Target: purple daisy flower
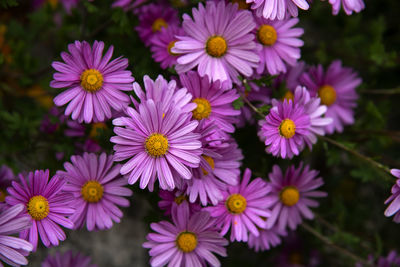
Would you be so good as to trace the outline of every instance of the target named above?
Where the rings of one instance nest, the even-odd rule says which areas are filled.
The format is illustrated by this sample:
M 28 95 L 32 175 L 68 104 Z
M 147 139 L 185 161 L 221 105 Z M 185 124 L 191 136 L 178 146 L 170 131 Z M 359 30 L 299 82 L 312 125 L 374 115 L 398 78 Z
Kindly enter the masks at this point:
M 178 16 L 178 12 L 174 9 L 167 5 L 163 4 L 155 4 L 151 3 L 153 4 L 146 5 L 140 8 L 139 15 L 139 25 L 135 28 L 138 32 L 139 36 L 146 46 L 149 46 L 153 37 L 163 28 L 167 28 L 173 25 L 178 26 L 180 23 Z
M 102 153 L 99 157 L 95 154 L 84 153 L 83 156 L 71 156 L 71 162 L 64 163 L 64 167 L 66 171 L 57 171 L 57 175 L 63 178 L 68 182 L 63 191 L 73 193 L 74 201 L 72 205 L 77 209 L 70 218 L 75 223 L 75 229 L 84 227 L 85 222 L 88 231 L 110 229 L 113 225 L 113 221 L 119 223 L 123 215 L 121 210 L 116 206 L 129 207 L 129 201 L 123 197 L 132 196 L 132 191 L 124 186 L 127 185 L 126 179 L 120 176 L 120 171 L 121 165 L 117 165 L 113 166 L 113 156 Z
M 329 0 L 329 2 L 332 6 L 332 12 L 335 16 L 336 15 L 339 13 L 341 6 L 343 6 L 343 9 L 347 15 L 350 15 L 354 12 L 358 13 L 365 8 L 365 4 L 364 4 L 363 0 Z
M 318 207 L 320 203 L 310 198 L 315 197 L 326 197 L 328 193 L 315 190 L 324 183 L 321 177 L 317 177 L 319 172 L 315 170 L 311 170 L 307 164 L 303 170 L 303 163 L 300 163 L 299 167 L 296 169 L 294 165 L 290 166 L 284 176 L 278 165 L 274 165 L 272 171 L 269 175 L 270 183 L 272 190 L 270 197 L 273 205 L 271 214 L 266 223 L 267 228 L 270 229 L 276 225 L 281 230 L 285 230 L 288 225 L 293 231 L 302 221 L 302 216 L 308 219 L 312 219 L 315 217 L 309 207 Z
M 183 111 L 181 112 L 190 112 L 196 108 L 196 104 L 189 102 L 192 100 L 192 96 L 186 88 L 178 89 L 176 81 L 172 80 L 169 82 L 160 74 L 154 82 L 149 76 L 145 75 L 143 79 L 145 89 L 144 91 L 136 81 L 133 85 L 133 88 L 135 93 L 140 100 L 140 102 L 145 102 L 151 98 L 156 104 L 160 102 L 162 106 L 162 110 L 167 110 L 171 104 L 177 107 Z M 134 104 L 137 110 L 140 104 L 132 97 L 132 101 Z
M 277 246 L 282 243 L 281 237 L 287 235 L 287 232 L 285 230 L 281 230 L 276 227 L 274 227 L 270 229 L 261 229 L 259 230 L 260 232 L 259 236 L 256 236 L 251 233 L 249 235 L 248 245 L 251 249 L 252 247 L 257 252 L 261 251 L 265 251 Z
M 391 191 L 392 195 L 385 201 L 385 204 L 389 204 L 389 205 L 385 211 L 385 216 L 389 217 L 394 215 L 394 219 L 393 219 L 396 223 L 400 223 L 400 170 L 398 169 L 391 169 L 390 173 L 391 172 L 393 176 L 397 177 L 396 183 L 392 186 Z
M 294 66 L 299 58 L 301 53 L 299 47 L 303 46 L 304 42 L 299 37 L 303 36 L 304 30 L 301 28 L 292 28 L 298 23 L 299 19 L 295 18 L 291 18 L 283 20 L 272 20 L 256 17 L 255 18 L 257 26 L 253 33 L 256 34 L 258 42 L 257 43 L 260 49 L 260 63 L 257 68 L 257 74 L 263 74 L 267 70 L 269 74 L 276 75 L 287 70 L 286 65 Z
M 193 119 L 200 121 L 204 120 L 206 125 L 212 123 L 224 132 L 233 133 L 235 130 L 233 124 L 237 122 L 237 117 L 240 113 L 240 110 L 235 110 L 232 105 L 232 102 L 240 97 L 235 90 L 226 90 L 228 91 L 221 90 L 219 81 L 211 83 L 207 77 L 200 77 L 195 71 L 190 71 L 186 74 L 180 74 L 180 80 L 183 87 L 187 88 L 188 92 L 192 94 L 193 98 L 192 102 L 196 104 L 197 106 L 192 112 Z
M 319 96 L 321 99 L 321 104 L 326 105 L 328 109 L 325 116 L 333 119 L 333 123 L 326 126 L 326 132 L 331 134 L 335 131 L 342 132 L 344 128 L 344 125 L 350 125 L 354 123 L 354 109 L 357 105 L 358 96 L 355 89 L 362 81 L 351 68 L 343 67 L 340 60 L 336 60 L 330 65 L 325 74 L 322 66 L 318 64 L 318 67 L 311 67 L 309 71 L 305 73 L 301 76 L 301 81 L 303 85 L 307 87 L 310 92 L 311 96 Z
M 279 156 L 283 158 L 291 158 L 295 155 L 298 155 L 304 147 L 305 138 L 310 134 L 310 117 L 306 112 L 303 106 L 293 103 L 292 99 L 287 101 L 279 102 L 271 109 L 269 114 L 266 116 L 265 121 L 261 121 L 261 133 L 264 139 L 265 137 L 266 152 L 275 156 Z
M 259 60 L 254 40 L 254 36 L 251 32 L 255 26 L 254 20 L 250 11 L 244 10 L 237 10 L 237 5 L 227 4 L 223 1 L 216 2 L 207 0 L 205 8 L 200 2 L 198 9 L 192 8 L 194 20 L 186 13 L 183 17 L 183 28 L 188 36 L 177 36 L 179 40 L 171 50 L 174 53 L 182 54 L 177 61 L 176 70 L 180 73 L 184 73 L 192 69 L 197 66 L 197 70 L 201 77 L 207 75 L 210 81 L 220 80 L 229 84 L 233 81 L 237 83 L 241 83 L 238 79 L 239 73 L 248 77 L 253 74 L 253 68 L 257 67 Z
M 5 202 L 5 199 L 7 195 L 7 189 L 15 179 L 15 176 L 12 170 L 12 169 L 5 165 L 2 165 L 0 168 L 0 211 L 1 211 L 8 206 L 7 205 Z
M 252 3 L 251 8 L 255 10 L 255 12 L 258 17 L 265 17 L 263 18 L 268 19 L 275 20 L 273 19 L 283 20 L 289 13 L 293 17 L 298 17 L 298 8 L 305 10 L 309 10 L 309 4 L 307 0 L 247 0 L 246 3 Z
M 189 213 L 183 209 L 177 212 L 172 214 L 172 218 L 173 224 L 166 221 L 162 221 L 158 223 L 151 223 L 150 228 L 157 233 L 149 233 L 146 237 L 147 241 L 142 246 L 150 249 L 149 254 L 151 256 L 150 265 L 154 267 L 167 265 L 177 267 L 190 266 L 197 267 L 206 266 L 206 262 L 211 266 L 220 266 L 220 262 L 213 253 L 226 257 L 226 248 L 228 241 L 219 235 L 218 230 L 215 226 L 215 220 L 211 218 L 208 212 L 198 212 L 189 217 Z
M 29 216 L 23 215 L 24 205 L 20 204 L 15 205 L 5 210 L 0 214 L 0 266 L 4 266 L 1 262 L 3 262 L 11 266 L 27 265 L 28 263 L 27 259 L 23 256 L 27 256 L 33 249 L 32 244 L 22 239 L 8 235 L 19 233 L 24 230 L 31 226 L 31 220 Z
M 163 199 L 158 202 L 158 205 L 161 210 L 165 210 L 165 215 L 167 216 L 171 216 L 171 214 L 175 212 L 178 208 L 179 206 L 179 209 L 183 208 L 188 209 L 190 214 L 192 214 L 201 210 L 201 206 L 198 204 L 189 202 L 189 200 L 188 196 L 183 193 L 183 192 L 179 190 L 169 191 L 164 190 L 160 190 L 159 192 L 159 196 Z
M 85 256 L 78 252 L 74 253 L 73 251 L 68 251 L 63 253 L 57 252 L 53 255 L 49 255 L 42 263 L 42 267 L 97 267 L 97 265 L 89 263 L 91 262 L 91 258 L 87 256 Z
M 147 1 L 148 0 L 114 0 L 112 7 L 120 7 L 126 12 L 130 10 L 132 10 L 139 6 Z
M 38 244 L 38 233 L 42 242 L 46 247 L 58 245 L 60 240 L 65 240 L 66 236 L 64 232 L 59 225 L 61 225 L 68 229 L 72 229 L 74 225 L 72 221 L 66 217 L 72 214 L 75 210 L 69 207 L 72 195 L 62 192 L 66 182 L 61 178 L 54 176 L 49 180 L 49 171 L 37 170 L 34 172 L 29 172 L 27 179 L 19 173 L 20 183 L 12 182 L 12 186 L 7 189 L 9 196 L 5 197 L 8 205 L 24 204 L 24 214 L 29 214 L 31 218 L 32 226 L 28 229 L 21 231 L 19 236 L 23 239 L 28 240 L 34 247 L 35 252 Z
M 167 28 L 162 28 L 159 33 L 155 35 L 151 40 L 151 48 L 152 56 L 155 61 L 160 63 L 161 68 L 166 69 L 172 67 L 177 64 L 178 54 L 172 52 L 171 50 L 176 42 L 178 40 L 176 36 L 183 36 L 185 33 L 182 28 L 176 25 L 172 25 Z
M 54 88 L 69 88 L 55 97 L 53 102 L 58 106 L 62 106 L 68 103 L 65 111 L 65 115 L 71 115 L 72 119 L 81 122 L 85 121 L 86 123 L 102 121 L 106 119 L 111 118 L 112 114 L 111 108 L 117 111 L 122 110 L 129 105 L 130 99 L 128 95 L 120 91 L 131 91 L 134 79 L 131 75 L 130 71 L 125 70 L 128 65 L 128 60 L 120 57 L 110 62 L 113 51 L 113 46 L 111 46 L 102 58 L 102 54 L 104 47 L 104 43 L 95 41 L 92 48 L 86 41 L 80 42 L 75 40 L 75 43 L 68 45 L 69 54 L 65 52 L 61 52 L 61 57 L 67 63 L 57 62 L 52 63 L 53 68 L 58 71 L 53 76 L 54 80 L 49 85 Z
M 247 242 L 249 232 L 256 236 L 259 236 L 259 228 L 266 228 L 266 223 L 265 218 L 267 218 L 271 215 L 269 208 L 272 203 L 269 199 L 268 195 L 271 190 L 270 186 L 260 178 L 257 178 L 250 182 L 251 172 L 248 168 L 244 171 L 243 179 L 239 185 L 235 186 L 230 186 L 227 191 L 223 191 L 223 200 L 215 206 L 204 208 L 210 212 L 211 216 L 217 218 L 217 225 L 221 226 L 221 235 L 225 235 L 231 227 L 230 241 L 242 241 Z
M 126 111 L 129 117 L 121 117 L 113 120 L 115 135 L 110 140 L 114 143 L 115 157 L 115 161 L 130 160 L 122 166 L 120 173 L 127 176 L 130 184 L 134 184 L 140 177 L 140 188 L 144 189 L 145 187 L 149 186 L 149 190 L 153 192 L 154 184 L 156 177 L 160 184 L 161 189 L 167 190 L 171 190 L 175 188 L 174 177 L 181 177 L 184 179 L 192 179 L 192 174 L 189 168 L 198 168 L 200 161 L 200 156 L 202 153 L 200 138 L 199 134 L 192 132 L 198 125 L 198 121 L 191 121 L 192 114 L 187 112 L 183 112 L 172 104 L 165 110 L 162 109 L 162 103 L 156 103 L 151 99 L 139 104 L 139 113 L 132 108 L 128 107 Z

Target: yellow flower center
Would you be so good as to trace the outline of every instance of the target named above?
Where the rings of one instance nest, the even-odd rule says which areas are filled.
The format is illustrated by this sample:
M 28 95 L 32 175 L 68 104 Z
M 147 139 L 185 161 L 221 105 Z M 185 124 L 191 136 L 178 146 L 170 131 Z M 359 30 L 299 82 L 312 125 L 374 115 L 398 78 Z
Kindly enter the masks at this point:
M 58 1 L 59 0 L 47 0 L 47 1 L 53 9 L 57 7 Z
M 197 104 L 197 108 L 192 111 L 193 114 L 193 118 L 197 120 L 201 120 L 207 118 L 208 118 L 211 113 L 211 107 L 210 103 L 207 99 L 201 98 L 197 98 L 192 101 Z
M 164 156 L 167 152 L 169 147 L 168 138 L 161 134 L 155 133 L 153 134 L 152 134 L 146 139 L 145 143 L 145 147 L 146 151 L 150 156 L 155 157 L 159 157 Z
M 188 199 L 186 195 L 182 195 L 175 197 L 174 202 L 179 205 L 184 201 L 187 201 Z
M 107 127 L 108 126 L 104 123 L 98 122 L 100 123 L 93 123 L 90 131 L 89 136 L 94 139 L 94 138 L 98 137 L 100 132 L 105 130 Z
M 104 190 L 102 185 L 99 182 L 92 180 L 87 182 L 82 186 L 81 193 L 84 200 L 91 203 L 95 203 L 101 200 L 103 195 Z
M 80 78 L 81 80 L 81 85 L 86 91 L 91 92 L 95 92 L 102 88 L 103 82 L 103 77 L 101 73 L 98 70 L 94 69 L 87 69 L 82 73 Z
M 240 214 L 246 209 L 247 203 L 246 199 L 241 195 L 239 194 L 231 194 L 226 201 L 226 206 L 229 211 L 230 212 L 234 214 Z
M 324 105 L 329 106 L 336 102 L 336 92 L 334 88 L 332 86 L 328 85 L 323 85 L 325 86 L 320 87 L 318 91 L 318 94 L 321 100 L 321 103 Z
M 172 41 L 168 44 L 167 50 L 170 55 L 174 56 L 178 56 L 178 55 L 177 53 L 173 53 L 171 50 L 174 46 L 176 42 L 176 40 Z
M 299 200 L 300 196 L 300 194 L 297 188 L 292 186 L 286 186 L 288 187 L 284 187 L 280 193 L 280 199 L 283 204 L 287 206 L 292 206 L 296 204 Z
M 228 46 L 227 48 L 227 43 L 225 39 L 223 37 L 219 36 L 212 36 L 207 40 L 206 47 L 206 51 L 210 56 L 215 57 L 221 57 L 226 53 Z
M 168 27 L 168 23 L 162 18 L 159 18 L 155 20 L 152 25 L 152 31 L 155 32 L 160 31 L 162 27 L 166 28 Z
M 277 38 L 277 33 L 275 29 L 270 25 L 263 24 L 258 30 L 257 35 L 259 42 L 265 46 L 271 46 L 276 42 Z
M 213 171 L 215 167 L 215 164 L 213 158 L 205 155 L 203 155 L 201 156 L 205 159 L 212 169 Z M 204 175 L 206 175 L 209 173 L 203 168 L 201 168 L 202 171 Z
M 7 194 L 6 190 L 0 188 L 0 202 L 5 202 L 5 197 L 6 199 Z
M 238 9 L 245 10 L 249 9 L 250 5 L 251 4 L 247 4 L 245 0 L 233 0 L 230 2 L 235 3 L 239 4 L 238 5 Z
M 286 138 L 291 138 L 295 135 L 296 127 L 295 123 L 291 120 L 290 119 L 287 119 L 283 120 L 279 127 L 279 129 L 280 135 Z
M 27 205 L 28 212 L 33 219 L 37 220 L 41 220 L 47 217 L 49 213 L 49 205 L 48 200 L 44 197 L 40 195 L 36 195 L 38 196 L 33 196 L 29 201 Z
M 292 92 L 291 91 L 287 91 L 282 98 L 282 101 L 287 100 L 287 101 L 292 100 L 292 101 L 294 100 L 294 96 Z
M 186 253 L 188 253 L 194 250 L 197 246 L 198 241 L 197 238 L 196 234 L 195 234 L 191 232 L 181 232 L 178 236 L 176 240 L 177 247 L 182 251 Z

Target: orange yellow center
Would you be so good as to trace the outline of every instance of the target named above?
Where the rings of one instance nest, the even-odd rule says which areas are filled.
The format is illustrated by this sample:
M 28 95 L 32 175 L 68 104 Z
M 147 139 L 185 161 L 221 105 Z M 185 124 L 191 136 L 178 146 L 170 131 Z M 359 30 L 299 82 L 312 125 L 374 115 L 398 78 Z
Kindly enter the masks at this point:
M 235 3 L 239 4 L 238 5 L 238 9 L 242 10 L 246 10 L 249 9 L 250 6 L 251 5 L 245 2 L 247 1 L 243 0 L 233 0 L 230 2 Z
M 287 100 L 287 101 L 292 100 L 292 101 L 294 100 L 294 96 L 292 92 L 291 91 L 287 91 L 282 98 L 282 101 Z
M 80 78 L 81 80 L 81 84 L 82 88 L 89 92 L 95 92 L 102 88 L 103 82 L 103 76 L 98 70 L 94 69 L 87 69 L 82 73 Z
M 234 214 L 240 214 L 246 209 L 247 203 L 246 199 L 241 195 L 239 194 L 231 194 L 226 201 L 226 206 L 229 211 L 230 212 Z
M 226 40 L 223 37 L 219 36 L 212 36 L 207 40 L 206 47 L 206 51 L 210 56 L 215 57 L 221 57 L 227 52 L 227 48 L 228 48 Z
M 179 205 L 184 201 L 187 201 L 188 199 L 186 195 L 182 195 L 175 197 L 174 202 Z
M 155 157 L 159 157 L 163 156 L 167 153 L 169 146 L 168 140 L 166 136 L 162 135 L 163 134 L 154 133 L 147 138 L 145 142 L 145 147 L 146 151 L 150 156 Z
M 257 36 L 260 43 L 266 46 L 271 46 L 276 42 L 277 38 L 277 33 L 275 29 L 275 28 L 270 25 L 264 24 L 258 29 Z
M 283 204 L 287 206 L 292 206 L 296 204 L 299 200 L 300 198 L 300 194 L 297 188 L 292 186 L 286 186 L 288 187 L 284 187 L 280 193 L 280 199 Z
M 91 203 L 95 203 L 101 200 L 103 196 L 104 189 L 102 185 L 99 182 L 92 180 L 85 183 L 81 190 L 81 193 L 84 200 Z
M 210 103 L 207 99 L 203 98 L 197 98 L 192 101 L 197 104 L 197 108 L 192 111 L 193 115 L 193 118 L 197 120 L 201 120 L 209 117 L 211 113 L 211 107 Z
M 215 165 L 214 161 L 212 157 L 206 155 L 202 155 L 202 156 L 210 166 L 212 169 L 213 171 L 215 167 Z M 203 168 L 201 168 L 202 171 L 204 175 L 208 175 L 208 172 Z
M 295 123 L 291 120 L 290 119 L 286 119 L 282 121 L 279 127 L 279 129 L 280 135 L 288 139 L 288 138 L 292 138 L 295 135 L 296 127 Z
M 332 86 L 328 85 L 323 85 L 325 86 L 320 87 L 318 91 L 318 96 L 319 96 L 321 100 L 321 104 L 328 106 L 332 105 L 336 100 L 336 92 L 334 88 Z
M 167 50 L 170 55 L 174 56 L 178 56 L 178 54 L 172 52 L 171 50 L 174 46 L 176 42 L 176 40 L 172 41 L 168 44 Z
M 7 192 L 3 189 L 0 188 L 0 202 L 5 202 L 5 199 L 7 195 Z
M 159 18 L 155 20 L 152 25 L 152 30 L 153 32 L 157 32 L 161 30 L 162 27 L 166 28 L 168 27 L 168 23 L 162 18 Z
M 28 212 L 33 219 L 37 220 L 41 220 L 47 217 L 49 213 L 49 205 L 48 200 L 44 197 L 40 195 L 36 195 L 38 196 L 33 196 L 29 201 L 27 205 L 27 208 Z
M 176 240 L 176 244 L 179 249 L 183 252 L 188 253 L 194 250 L 197 246 L 198 241 L 197 238 L 196 234 L 195 234 L 191 232 L 181 232 L 178 236 Z

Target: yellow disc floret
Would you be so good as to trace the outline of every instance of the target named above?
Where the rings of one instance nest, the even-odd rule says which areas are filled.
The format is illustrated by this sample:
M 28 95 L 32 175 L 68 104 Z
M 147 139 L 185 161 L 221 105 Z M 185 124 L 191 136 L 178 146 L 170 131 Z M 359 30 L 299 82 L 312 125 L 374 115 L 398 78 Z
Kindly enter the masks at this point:
M 159 18 L 155 20 L 152 25 L 152 30 L 153 32 L 157 32 L 161 30 L 162 27 L 166 28 L 168 27 L 168 23 L 162 18 Z
M 7 192 L 3 189 L 0 188 L 0 202 L 5 202 L 5 199 L 7 195 Z
M 292 92 L 291 91 L 287 91 L 282 98 L 282 101 L 287 100 L 287 101 L 292 100 L 292 101 L 294 100 L 294 96 Z
M 282 121 L 279 127 L 279 129 L 280 135 L 288 139 L 293 137 L 295 135 L 296 127 L 295 123 L 291 120 L 290 119 L 286 119 Z
M 206 51 L 210 56 L 215 57 L 221 57 L 227 52 L 227 48 L 228 48 L 226 40 L 223 37 L 219 36 L 212 36 L 207 40 L 206 47 Z
M 205 159 L 212 169 L 213 171 L 215 167 L 215 165 L 214 161 L 212 157 L 206 155 L 203 155 L 201 156 Z M 206 175 L 209 173 L 203 168 L 201 168 L 202 171 L 204 175 Z
M 238 9 L 241 10 L 248 10 L 250 8 L 250 4 L 246 3 L 246 0 L 232 0 L 231 2 L 235 4 L 236 2 L 238 5 Z
M 178 54 L 172 52 L 171 50 L 174 46 L 176 42 L 176 40 L 172 41 L 168 44 L 167 50 L 170 55 L 174 56 L 178 56 Z
M 84 200 L 91 203 L 95 203 L 101 200 L 103 196 L 104 189 L 102 185 L 99 182 L 92 180 L 87 182 L 82 186 L 81 193 Z
M 334 88 L 332 86 L 328 85 L 323 85 L 325 86 L 320 87 L 318 91 L 318 94 L 321 100 L 321 104 L 328 106 L 332 105 L 336 100 L 336 92 Z
M 163 156 L 167 153 L 169 146 L 168 140 L 166 136 L 157 133 L 153 133 L 146 139 L 145 143 L 145 147 L 146 151 L 150 156 L 155 157 L 159 157 Z
M 247 203 L 246 199 L 241 195 L 239 194 L 233 194 L 229 196 L 225 203 L 227 208 L 229 211 L 230 212 L 234 214 L 240 214 L 246 209 Z
M 86 69 L 81 75 L 80 79 L 82 88 L 89 92 L 95 92 L 102 88 L 103 82 L 103 76 L 98 70 L 94 69 Z
M 197 238 L 196 234 L 195 234 L 191 232 L 181 232 L 178 236 L 176 240 L 176 244 L 178 248 L 182 251 L 186 253 L 188 253 L 194 250 L 197 246 L 198 241 Z
M 270 25 L 265 24 L 259 27 L 257 34 L 257 37 L 259 41 L 259 42 L 265 46 L 271 46 L 276 42 L 277 38 L 277 33 L 274 27 Z
M 209 117 L 212 111 L 210 103 L 207 99 L 203 98 L 197 98 L 192 101 L 197 104 L 197 108 L 192 111 L 193 115 L 193 118 L 197 120 L 201 120 Z
M 174 202 L 179 205 L 184 201 L 188 201 L 188 197 L 185 195 L 182 195 L 175 197 Z
M 48 200 L 44 197 L 40 195 L 36 195 L 38 196 L 33 196 L 29 201 L 27 205 L 27 208 L 28 212 L 33 219 L 37 220 L 41 220 L 47 217 L 49 213 L 49 205 Z
M 293 186 L 287 186 L 282 189 L 280 193 L 280 199 L 283 204 L 287 206 L 292 206 L 296 204 L 299 200 L 300 198 L 300 194 L 297 188 Z

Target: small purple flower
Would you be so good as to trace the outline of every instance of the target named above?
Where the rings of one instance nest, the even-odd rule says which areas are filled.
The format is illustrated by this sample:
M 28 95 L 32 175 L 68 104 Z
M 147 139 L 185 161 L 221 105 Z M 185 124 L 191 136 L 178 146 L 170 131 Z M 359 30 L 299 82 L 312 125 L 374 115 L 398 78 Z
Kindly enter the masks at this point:
M 256 35 L 258 40 L 257 44 L 260 48 L 260 63 L 257 69 L 257 74 L 263 74 L 266 69 L 269 74 L 274 75 L 287 71 L 286 63 L 287 65 L 294 66 L 301 55 L 300 48 L 305 43 L 300 38 L 305 31 L 301 28 L 292 28 L 298 23 L 299 19 L 295 18 L 291 18 L 283 20 L 269 20 L 257 17 L 255 18 L 257 26 L 254 32 Z
M 7 204 L 5 203 L 5 199 L 7 195 L 7 189 L 15 179 L 15 176 L 12 170 L 12 169 L 5 165 L 1 165 L 0 170 L 0 211 L 5 210 L 3 209 L 7 207 Z
M 273 20 L 275 19 L 282 20 L 286 18 L 290 13 L 290 16 L 297 17 L 298 15 L 298 8 L 305 10 L 309 10 L 309 4 L 307 0 L 247 0 L 246 3 L 252 3 L 251 7 L 255 12 L 258 17 L 264 17 L 265 19 L 269 19 Z
M 315 197 L 326 197 L 328 193 L 314 190 L 323 185 L 323 181 L 321 177 L 318 177 L 318 171 L 310 169 L 308 165 L 303 168 L 303 163 L 300 163 L 299 167 L 296 169 L 294 165 L 290 166 L 284 176 L 278 165 L 274 165 L 272 171 L 269 175 L 272 191 L 270 195 L 270 199 L 273 205 L 271 214 L 266 223 L 267 228 L 270 229 L 276 225 L 280 230 L 285 230 L 288 225 L 293 231 L 302 221 L 302 216 L 308 219 L 312 219 L 315 217 L 309 207 L 315 207 L 320 206 L 318 202 L 310 198 Z
M 54 255 L 49 255 L 42 263 L 42 267 L 97 267 L 97 265 L 89 263 L 91 262 L 91 258 L 87 256 L 85 256 L 78 252 L 74 253 L 73 251 L 69 251 L 62 253 L 61 254 L 58 250 Z
M 64 167 L 66 171 L 58 171 L 57 175 L 63 178 L 69 183 L 62 189 L 66 192 L 72 193 L 74 200 L 71 204 L 77 209 L 70 218 L 75 223 L 75 229 L 84 227 L 85 222 L 88 230 L 102 230 L 112 228 L 113 221 L 119 223 L 123 215 L 121 210 L 116 206 L 129 207 L 129 201 L 123 197 L 132 196 L 132 191 L 124 186 L 127 185 L 126 179 L 120 176 L 120 171 L 121 165 L 117 165 L 113 166 L 113 156 L 108 156 L 105 152 L 98 156 L 95 154 L 84 153 L 83 156 L 71 156 L 71 162 L 64 163 Z
M 211 83 L 207 77 L 200 77 L 195 71 L 189 71 L 188 73 L 180 75 L 180 81 L 183 87 L 187 88 L 188 92 L 192 94 L 193 96 L 192 102 L 198 106 L 192 111 L 192 118 L 199 121 L 203 121 L 204 119 L 206 125 L 213 124 L 219 129 L 232 134 L 235 130 L 233 124 L 237 122 L 237 117 L 240 113 L 240 110 L 235 110 L 232 105 L 232 102 L 240 97 L 235 90 L 221 90 L 219 81 Z
M 281 237 L 286 236 L 287 234 L 286 230 L 281 230 L 276 227 L 274 227 L 270 229 L 260 229 L 259 232 L 260 232 L 259 236 L 256 236 L 251 233 L 249 235 L 248 245 L 251 249 L 252 247 L 257 252 L 261 251 L 265 251 L 277 246 L 282 243 Z
M 358 96 L 355 89 L 362 81 L 351 68 L 342 67 L 340 60 L 336 60 L 330 65 L 325 73 L 321 64 L 316 67 L 311 67 L 309 71 L 305 73 L 301 76 L 301 82 L 309 90 L 312 97 L 317 96 L 321 98 L 321 104 L 326 105 L 328 109 L 325 116 L 333 119 L 333 123 L 326 126 L 326 132 L 331 134 L 335 131 L 342 132 L 345 125 L 350 125 L 354 123 L 354 109 L 357 105 Z
M 188 209 L 190 214 L 192 214 L 201 210 L 201 206 L 198 204 L 189 202 L 189 200 L 188 196 L 184 194 L 184 192 L 177 190 L 172 191 L 160 190 L 159 192 L 159 196 L 163 199 L 158 202 L 158 205 L 161 210 L 165 210 L 165 215 L 167 216 L 171 216 L 171 214 L 175 212 L 178 208 L 179 206 L 179 209 L 183 208 Z
M 53 102 L 58 106 L 62 106 L 68 103 L 65 111 L 65 115 L 71 115 L 72 119 L 81 122 L 85 121 L 86 123 L 95 122 L 100 122 L 112 117 L 112 110 L 121 111 L 130 104 L 130 97 L 122 91 L 131 91 L 134 79 L 131 75 L 131 72 L 126 70 L 128 64 L 128 60 L 120 57 L 110 62 L 113 51 L 113 46 L 111 46 L 102 58 L 104 43 L 95 41 L 92 48 L 86 41 L 80 42 L 75 40 L 75 44 L 68 44 L 68 49 L 70 53 L 62 52 L 61 57 L 67 63 L 57 62 L 52 63 L 53 68 L 58 71 L 53 76 L 54 80 L 49 85 L 54 88 L 69 88 L 55 97 Z
M 166 221 L 162 221 L 158 223 L 151 223 L 150 228 L 157 233 L 149 233 L 146 237 L 147 241 L 142 246 L 150 249 L 149 254 L 151 258 L 150 265 L 154 267 L 163 266 L 167 265 L 177 267 L 192 266 L 196 267 L 205 266 L 206 262 L 211 266 L 220 266 L 219 260 L 213 253 L 226 257 L 226 251 L 225 246 L 228 246 L 228 241 L 219 235 L 218 230 L 215 226 L 215 220 L 211 218 L 208 212 L 198 212 L 189 217 L 188 211 L 180 210 L 172 214 L 172 218 L 173 224 Z
M 174 46 L 177 40 L 178 40 L 176 36 L 182 36 L 185 34 L 182 28 L 176 25 L 172 25 L 166 28 L 162 28 L 159 33 L 155 35 L 151 40 L 150 48 L 152 53 L 152 56 L 155 61 L 160 63 L 161 68 L 166 69 L 175 66 L 177 62 L 178 54 L 172 52 L 171 50 Z
M 135 28 L 137 31 L 141 40 L 145 43 L 146 47 L 150 45 L 153 38 L 162 28 L 167 28 L 170 26 L 174 25 L 176 26 L 180 24 L 177 11 L 169 6 L 165 4 L 159 4 L 151 3 L 153 4 L 146 5 L 142 7 L 138 10 L 139 20 L 139 25 Z
M 115 143 L 114 147 L 115 155 L 115 161 L 129 160 L 122 167 L 120 171 L 122 175 L 127 175 L 129 184 L 135 184 L 140 178 L 140 188 L 145 189 L 148 185 L 150 191 L 153 191 L 155 180 L 158 179 L 161 189 L 167 190 L 171 190 L 175 188 L 175 183 L 174 179 L 192 179 L 192 173 L 189 168 L 198 168 L 200 161 L 200 156 L 202 153 L 200 138 L 199 134 L 193 132 L 198 125 L 198 121 L 190 121 L 192 113 L 184 112 L 172 104 L 165 110 L 162 109 L 162 102 L 155 103 L 151 98 L 139 105 L 138 112 L 132 108 L 128 107 L 126 111 L 129 117 L 121 117 L 113 120 L 115 136 L 111 137 L 111 142 Z
M 259 57 L 256 50 L 256 45 L 254 41 L 254 36 L 251 32 L 255 26 L 254 20 L 251 12 L 244 10 L 237 10 L 237 5 L 227 4 L 223 1 L 216 2 L 207 0 L 205 8 L 201 2 L 197 9 L 192 8 L 193 18 L 186 14 L 183 17 L 183 28 L 188 36 L 177 36 L 179 40 L 171 51 L 180 55 L 176 69 L 179 73 L 184 73 L 196 67 L 198 72 L 201 77 L 207 75 L 210 81 L 230 82 L 241 83 L 238 79 L 239 73 L 248 77 L 253 74 L 253 68 L 256 68 L 259 61 Z
M 19 173 L 20 183 L 12 182 L 12 186 L 7 189 L 9 196 L 5 197 L 8 205 L 24 204 L 24 214 L 29 214 L 31 218 L 32 226 L 28 229 L 21 231 L 19 236 L 23 239 L 28 240 L 34 247 L 35 252 L 38 244 L 38 232 L 42 242 L 46 247 L 59 245 L 59 240 L 64 241 L 66 236 L 59 224 L 71 230 L 74 225 L 72 221 L 66 217 L 72 214 L 75 210 L 69 207 L 71 199 L 71 195 L 67 193 L 61 192 L 66 182 L 61 178 L 54 176 L 49 180 L 49 170 L 37 170 L 34 172 L 30 172 L 26 178 Z
M 392 195 L 385 201 L 385 204 L 389 204 L 389 205 L 385 211 L 385 216 L 389 217 L 394 215 L 394 219 L 393 219 L 396 223 L 400 223 L 400 170 L 398 169 L 391 169 L 391 174 L 398 178 L 396 181 L 396 183 L 392 186 L 391 191 Z
M 221 227 L 221 235 L 224 235 L 231 229 L 230 241 L 241 241 L 245 242 L 248 241 L 249 232 L 256 236 L 260 234 L 259 228 L 266 229 L 266 223 L 265 219 L 269 217 L 271 213 L 269 209 L 272 203 L 269 199 L 268 195 L 271 190 L 270 186 L 260 178 L 257 178 L 250 182 L 251 172 L 248 168 L 244 171 L 243 179 L 240 184 L 236 186 L 230 186 L 227 191 L 223 191 L 223 200 L 215 206 L 204 208 L 210 212 L 211 216 L 217 218 L 217 225 Z
M 265 138 L 266 152 L 275 156 L 279 156 L 283 158 L 291 158 L 295 155 L 298 155 L 304 147 L 305 139 L 309 135 L 310 121 L 310 117 L 306 112 L 303 106 L 298 104 L 294 104 L 292 100 L 278 102 L 270 111 L 270 113 L 266 116 L 265 121 L 260 121 L 262 138 Z
M 29 263 L 25 257 L 33 250 L 32 244 L 22 239 L 15 237 L 9 235 L 13 234 L 17 234 L 31 226 L 31 220 L 29 216 L 25 214 L 23 216 L 24 205 L 20 204 L 17 204 L 1 212 L 0 215 L 0 266 L 3 266 L 1 262 L 5 263 L 12 266 L 26 265 Z
M 367 266 L 385 267 L 399 267 L 400 265 L 400 257 L 395 250 L 391 250 L 387 256 L 386 257 L 382 256 L 379 257 L 376 262 L 375 262 L 373 254 L 369 254 L 368 257 L 368 261 L 369 265 Z M 355 266 L 356 267 L 366 267 L 366 266 L 359 262 L 357 262 Z
M 358 13 L 365 8 L 365 4 L 364 4 L 363 0 L 329 0 L 329 2 L 332 6 L 332 12 L 335 16 L 336 15 L 339 13 L 341 6 L 343 6 L 343 9 L 347 15 L 350 15 L 354 12 Z

